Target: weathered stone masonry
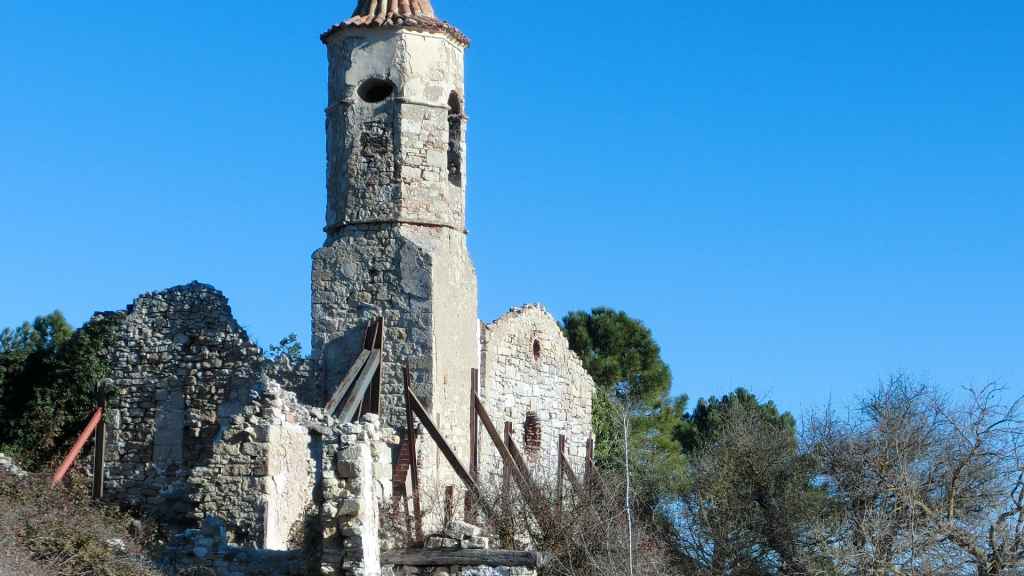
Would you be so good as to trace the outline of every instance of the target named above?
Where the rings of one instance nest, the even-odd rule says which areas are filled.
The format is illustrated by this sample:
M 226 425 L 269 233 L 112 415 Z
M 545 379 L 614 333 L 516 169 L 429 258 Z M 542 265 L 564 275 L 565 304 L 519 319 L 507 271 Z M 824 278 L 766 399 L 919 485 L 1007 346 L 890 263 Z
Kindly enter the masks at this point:
M 586 444 L 591 435 L 593 381 L 574 352 L 570 350 L 567 342 L 554 318 L 541 306 L 533 305 L 514 309 L 487 327 L 483 334 L 483 366 L 481 398 L 494 420 L 513 422 L 516 442 L 523 448 L 536 477 L 551 480 L 557 472 L 559 436 L 564 435 L 567 441 L 566 454 L 579 477 L 585 468 Z M 486 484 L 499 485 L 502 475 L 502 459 L 488 439 L 481 438 L 481 473 Z M 531 449 L 530 432 L 538 435 L 536 449 Z
M 273 547 L 282 546 L 281 538 L 273 533 L 279 523 L 268 523 L 267 513 L 274 514 L 275 479 L 284 467 L 292 471 L 292 481 L 301 475 L 288 447 L 311 443 L 306 432 L 297 428 L 297 417 L 283 415 L 282 388 L 266 374 L 299 373 L 297 377 L 281 379 L 294 386 L 305 367 L 272 366 L 235 321 L 224 295 L 209 286 L 193 284 L 139 297 L 128 309 L 110 354 L 111 378 L 115 395 L 110 404 L 107 477 L 108 493 L 119 502 L 142 509 L 172 525 L 183 525 L 209 514 L 224 519 L 233 541 Z M 306 479 L 286 490 L 312 493 L 312 478 L 307 474 Z M 302 445 L 303 465 L 308 467 L 309 448 Z
M 470 371 L 479 367 L 476 274 L 469 256 L 465 228 L 465 167 L 449 164 L 454 157 L 464 163 L 464 116 L 462 112 L 464 42 L 447 34 L 411 29 L 343 28 L 325 36 L 330 65 L 327 117 L 328 197 L 326 244 L 313 258 L 313 360 L 323 367 L 322 382 L 325 393 L 336 385 L 357 356 L 364 328 L 373 317 L 384 316 L 386 337 L 380 414 L 388 425 L 404 431 L 405 419 L 402 372 L 406 365 L 413 367 L 416 393 L 435 414 L 439 426 L 463 458 L 468 456 L 467 418 Z M 423 443 L 419 455 L 425 481 L 437 486 L 457 482 L 431 443 Z
M 414 391 L 457 456 L 469 463 L 471 372 L 479 369 L 481 401 L 499 426 L 510 421 L 536 478 L 549 478 L 557 468 L 559 437 L 564 435 L 569 463 L 581 474 L 591 426 L 592 382 L 553 319 L 541 306 L 518 307 L 488 326 L 478 320 L 476 271 L 469 255 L 466 216 L 467 157 L 464 55 L 469 39 L 435 16 L 428 0 L 360 2 L 354 16 L 322 36 L 328 53 L 326 241 L 312 256 L 312 358 L 309 362 L 269 361 L 232 316 L 226 297 L 208 285 L 193 284 L 139 297 L 126 312 L 109 355 L 114 396 L 108 411 L 107 495 L 145 511 L 169 525 L 189 529 L 174 539 L 167 565 L 171 570 L 198 567 L 229 575 L 314 573 L 359 576 L 422 574 L 533 574 L 527 568 L 460 566 L 430 568 L 383 563 L 382 552 L 407 544 L 409 525 L 397 526 L 387 513 L 407 506 L 408 446 L 403 370 L 411 367 Z M 357 357 L 367 325 L 378 318 L 385 320 L 379 414 L 363 414 L 357 422 L 340 422 L 321 409 Z M 451 531 L 437 500 L 450 486 L 461 495 L 461 483 L 434 443 L 421 429 L 417 452 L 427 532 Z M 500 486 L 503 464 L 485 432 L 479 431 L 481 485 Z M 477 533 L 464 540 L 446 533 L 458 546 L 486 547 L 487 538 Z

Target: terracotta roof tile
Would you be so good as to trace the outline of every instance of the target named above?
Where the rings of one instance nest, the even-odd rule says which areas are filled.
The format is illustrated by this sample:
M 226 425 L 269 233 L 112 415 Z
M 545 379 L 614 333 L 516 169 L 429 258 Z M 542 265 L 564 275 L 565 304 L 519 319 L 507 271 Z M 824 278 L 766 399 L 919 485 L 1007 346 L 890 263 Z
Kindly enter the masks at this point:
M 470 40 L 452 25 L 437 18 L 430 0 L 359 0 L 353 15 L 347 20 L 334 26 L 322 35 L 321 39 L 326 42 L 329 36 L 342 29 L 357 28 L 404 28 L 447 33 L 458 42 L 468 46 Z

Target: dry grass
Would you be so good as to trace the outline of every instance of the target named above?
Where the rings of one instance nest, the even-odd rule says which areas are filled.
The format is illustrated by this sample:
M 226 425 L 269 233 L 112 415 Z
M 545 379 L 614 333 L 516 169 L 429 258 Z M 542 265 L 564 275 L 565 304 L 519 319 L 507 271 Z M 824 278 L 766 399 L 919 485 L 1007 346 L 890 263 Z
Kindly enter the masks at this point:
M 36 474 L 20 479 L 0 472 L 0 576 L 156 576 L 160 575 L 145 558 L 146 530 L 135 529 L 136 536 L 129 535 L 132 519 L 114 508 L 95 504 L 90 499 L 88 489 L 82 481 L 73 481 L 55 490 L 50 489 L 46 478 Z

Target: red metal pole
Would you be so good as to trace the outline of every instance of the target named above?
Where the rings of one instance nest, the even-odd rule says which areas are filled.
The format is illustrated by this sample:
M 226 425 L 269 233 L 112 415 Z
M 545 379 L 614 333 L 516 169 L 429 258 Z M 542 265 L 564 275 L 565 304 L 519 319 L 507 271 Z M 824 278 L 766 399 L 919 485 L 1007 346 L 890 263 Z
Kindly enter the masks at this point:
M 51 481 L 51 487 L 54 487 L 61 482 L 77 458 L 86 443 L 101 421 L 103 414 L 103 407 L 97 409 L 86 427 L 58 469 L 54 474 Z

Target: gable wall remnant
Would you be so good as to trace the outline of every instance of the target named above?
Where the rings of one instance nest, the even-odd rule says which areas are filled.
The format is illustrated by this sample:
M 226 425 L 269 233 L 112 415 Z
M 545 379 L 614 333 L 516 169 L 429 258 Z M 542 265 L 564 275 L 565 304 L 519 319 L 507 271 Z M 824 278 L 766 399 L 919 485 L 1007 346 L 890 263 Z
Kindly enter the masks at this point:
M 512 422 L 514 439 L 526 457 L 534 477 L 543 480 L 554 480 L 557 473 L 559 436 L 564 435 L 567 441 L 566 454 L 578 477 L 582 477 L 585 467 L 586 445 L 592 434 L 592 397 L 595 384 L 577 356 L 570 348 L 555 319 L 541 306 L 531 305 L 514 309 L 486 327 L 483 333 L 483 369 L 481 381 L 481 400 L 498 429 L 506 422 Z M 501 457 L 489 439 L 481 432 L 480 447 L 481 484 L 495 486 L 501 484 L 503 466 Z
M 268 372 L 281 376 L 291 372 L 291 378 L 283 378 L 289 386 L 298 386 L 306 366 L 272 365 L 234 319 L 225 296 L 208 285 L 196 283 L 138 297 L 128 309 L 108 356 L 113 396 L 109 403 L 106 490 L 109 497 L 127 506 L 138 508 L 171 526 L 188 526 L 206 514 L 223 519 L 232 538 L 241 543 L 266 545 L 266 516 L 271 494 L 267 480 L 273 475 L 270 433 L 289 435 L 285 425 L 300 418 L 283 414 L 281 406 L 265 405 L 286 392 L 268 378 Z M 288 442 L 300 445 L 301 436 L 293 432 Z M 308 460 L 309 447 L 300 452 Z

